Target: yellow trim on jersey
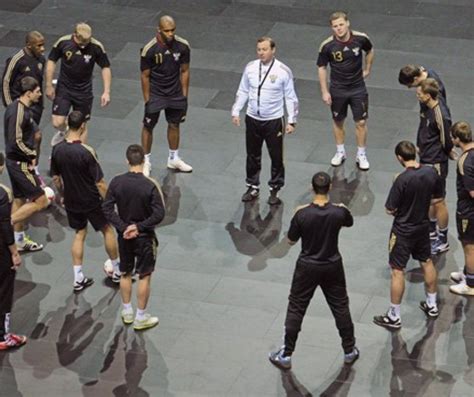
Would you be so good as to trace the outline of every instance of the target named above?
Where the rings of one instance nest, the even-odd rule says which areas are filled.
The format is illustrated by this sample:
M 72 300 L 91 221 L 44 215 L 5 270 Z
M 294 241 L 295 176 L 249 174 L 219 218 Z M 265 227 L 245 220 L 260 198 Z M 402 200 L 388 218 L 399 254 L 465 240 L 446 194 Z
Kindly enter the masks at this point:
M 356 36 L 361 36 L 367 38 L 369 40 L 370 40 L 369 36 L 365 33 L 357 31 L 352 31 L 352 34 Z
M 155 37 L 146 44 L 143 48 L 141 54 L 142 57 L 145 57 L 146 55 L 146 54 L 151 47 L 157 43 L 157 41 L 156 37 Z
M 468 155 L 469 151 L 467 151 L 463 153 L 462 152 L 461 156 L 460 156 L 457 164 L 460 175 L 464 176 L 464 163 Z
M 437 124 L 440 132 L 440 140 L 443 147 L 445 147 L 446 144 L 445 139 L 445 134 L 444 127 L 443 118 L 441 110 L 439 103 L 433 110 L 434 110 L 435 118 Z
M 294 212 L 295 214 L 302 209 L 303 209 L 310 206 L 310 203 L 302 205 L 301 205 L 297 207 L 296 208 Z
M 190 49 L 190 45 L 189 42 L 185 39 L 177 35 L 174 36 L 174 37 L 176 41 L 177 41 L 188 46 Z
M 0 188 L 2 188 L 7 194 L 9 203 L 12 203 L 13 201 L 13 194 L 11 190 L 11 189 L 4 185 L 0 183 Z
M 16 119 L 16 125 L 15 130 L 16 128 L 15 136 L 17 145 L 19 149 L 27 155 L 30 156 L 36 156 L 36 151 L 29 148 L 26 145 L 23 141 L 23 132 L 21 126 L 24 116 L 24 105 L 19 101 L 18 100 L 18 105 Z
M 162 192 L 161 188 L 158 182 L 154 179 L 150 177 L 148 177 L 144 176 L 153 183 L 156 187 L 160 195 L 162 200 L 163 206 L 165 206 L 165 202 L 163 193 Z
M 12 103 L 13 101 L 10 94 L 10 85 L 11 77 L 13 70 L 17 63 L 25 54 L 23 49 L 22 49 L 12 57 L 9 64 L 4 76 L 3 83 L 3 92 L 5 100 L 7 104 L 8 105 Z
M 107 53 L 106 52 L 105 48 L 101 42 L 92 37 L 91 39 L 91 43 L 92 43 L 100 47 L 103 52 L 103 53 Z
M 69 35 L 65 35 L 61 37 L 54 43 L 53 47 L 57 47 L 57 46 L 61 41 L 68 40 L 72 39 L 72 34 L 67 34 Z
M 83 147 L 90 152 L 98 164 L 98 157 L 96 153 L 95 149 L 88 145 L 87 144 L 81 143 L 82 148 Z
M 25 175 L 28 180 L 35 186 L 37 186 L 36 180 L 35 179 L 28 168 L 28 163 L 24 162 L 20 162 L 20 166 L 21 170 Z
M 319 48 L 319 52 L 321 52 L 323 47 L 334 39 L 334 38 L 335 37 L 331 36 L 329 37 L 322 42 Z

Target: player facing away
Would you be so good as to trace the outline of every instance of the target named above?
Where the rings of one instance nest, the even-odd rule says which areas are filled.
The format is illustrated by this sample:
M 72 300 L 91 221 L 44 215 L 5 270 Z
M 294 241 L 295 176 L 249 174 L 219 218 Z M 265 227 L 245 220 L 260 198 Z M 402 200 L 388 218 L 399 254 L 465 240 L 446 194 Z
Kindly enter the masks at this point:
M 353 364 L 359 357 L 359 351 L 355 345 L 354 326 L 351 318 L 342 258 L 338 248 L 338 238 L 341 227 L 351 227 L 353 223 L 353 218 L 349 210 L 343 204 L 334 204 L 329 201 L 329 193 L 331 185 L 331 178 L 326 172 L 318 172 L 313 176 L 312 181 L 314 196 L 312 203 L 299 207 L 292 219 L 288 233 L 288 242 L 293 245 L 301 238 L 302 242 L 300 254 L 295 267 L 290 293 L 285 324 L 284 345 L 278 350 L 269 354 L 269 360 L 276 366 L 282 369 L 291 369 L 291 359 L 304 316 L 317 287 L 320 286 L 333 315 L 341 338 L 345 364 Z
M 120 279 L 118 261 L 118 248 L 113 228 L 108 224 L 102 209 L 102 203 L 106 193 L 107 187 L 101 167 L 98 161 L 97 154 L 93 148 L 83 143 L 83 135 L 86 130 L 86 116 L 78 111 L 72 111 L 68 117 L 69 130 L 65 140 L 54 146 L 51 157 L 51 174 L 57 188 L 63 195 L 69 226 L 76 231 L 71 248 L 74 276 L 73 290 L 77 293 L 93 284 L 93 279 L 86 277 L 83 273 L 84 248 L 88 222 L 92 225 L 95 231 L 99 231 L 103 234 L 106 253 L 111 261 L 114 269 L 112 277 L 112 282 L 119 283 Z
M 140 63 L 142 92 L 145 104 L 145 111 L 141 138 L 143 147 L 145 151 L 145 163 L 144 174 L 149 177 L 151 170 L 151 151 L 153 139 L 153 131 L 158 121 L 160 112 L 164 111 L 168 125 L 167 134 L 169 149 L 167 168 L 187 173 L 192 172 L 192 167 L 181 159 L 178 152 L 180 141 L 180 124 L 185 121 L 187 110 L 190 73 L 189 65 L 190 61 L 190 46 L 186 40 L 175 34 L 176 24 L 172 17 L 165 15 L 160 18 L 156 37 L 146 44 L 141 51 Z
M 398 329 L 402 327 L 400 308 L 405 286 L 405 268 L 411 256 L 420 262 L 424 276 L 426 296 L 426 301 L 420 302 L 420 309 L 424 311 L 429 318 L 434 318 L 438 316 L 437 298 L 437 272 L 431 259 L 431 254 L 429 234 L 429 211 L 430 205 L 443 198 L 443 184 L 441 178 L 433 167 L 420 164 L 416 161 L 416 147 L 410 141 L 400 141 L 395 148 L 395 154 L 398 160 L 405 170 L 397 176 L 393 183 L 385 205 L 387 213 L 394 216 L 389 242 L 389 264 L 391 268 L 390 307 L 386 314 L 375 316 L 373 320 L 375 324 L 391 329 Z
M 103 208 L 108 220 L 117 230 L 120 255 L 121 259 L 120 266 L 121 275 L 120 286 L 123 305 L 121 316 L 125 325 L 132 324 L 135 330 L 143 330 L 158 325 L 159 319 L 146 312 L 150 291 L 151 276 L 155 268 L 158 244 L 154 229 L 163 219 L 165 215 L 165 208 L 163 196 L 160 186 L 155 180 L 144 175 L 145 152 L 140 145 L 131 145 L 127 148 L 126 155 L 129 168 L 128 172 L 114 177 L 109 186 Z M 135 272 L 139 275 L 137 294 L 137 309 L 135 317 L 131 302 L 132 286 L 132 276 Z
M 368 94 L 364 80 L 369 76 L 374 58 L 373 44 L 367 35 L 350 29 L 350 23 L 346 13 L 339 11 L 330 15 L 330 24 L 334 34 L 321 43 L 317 63 L 322 98 L 324 103 L 330 106 L 333 120 L 333 128 L 336 144 L 336 153 L 331 161 L 331 165 L 340 166 L 346 159 L 344 122 L 347 116 L 347 110 L 350 105 L 355 123 L 357 148 L 356 163 L 361 170 L 368 170 L 370 166 L 366 152 L 368 108 Z M 327 65 L 330 65 L 330 83 L 328 87 L 327 74 Z M 365 51 L 365 66 L 363 55 Z
M 103 92 L 101 99 L 101 106 L 105 108 L 109 103 L 112 77 L 110 63 L 104 47 L 101 42 L 92 37 L 92 29 L 87 23 L 77 23 L 73 33 L 62 37 L 57 40 L 50 52 L 47 63 L 46 72 L 46 96 L 53 101 L 52 123 L 57 132 L 51 142 L 52 147 L 63 140 L 67 129 L 67 117 L 71 108 L 79 111 L 89 120 L 91 116 L 93 99 L 92 82 L 93 72 L 95 64 L 102 68 Z M 56 66 L 58 61 L 62 62 L 56 88 L 53 85 L 53 78 Z M 82 137 L 83 141 L 87 142 L 87 129 Z

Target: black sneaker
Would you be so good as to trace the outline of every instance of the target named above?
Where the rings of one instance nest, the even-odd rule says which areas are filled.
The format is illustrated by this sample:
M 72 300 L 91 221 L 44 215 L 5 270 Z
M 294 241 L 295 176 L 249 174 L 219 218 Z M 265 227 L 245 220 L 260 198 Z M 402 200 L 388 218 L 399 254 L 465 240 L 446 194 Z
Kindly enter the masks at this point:
M 267 202 L 270 205 L 277 205 L 281 204 L 281 200 L 278 198 L 278 194 L 279 190 L 277 189 L 270 189 L 270 195 Z
M 114 271 L 113 275 L 112 273 L 112 278 L 111 278 L 113 283 L 116 284 L 120 284 L 121 277 L 121 273 L 120 272 L 116 272 Z
M 354 347 L 352 352 L 347 354 L 344 354 L 344 364 L 348 365 L 352 365 L 359 357 L 360 356 L 360 352 L 357 347 Z
M 80 282 L 74 282 L 74 284 L 73 289 L 75 293 L 77 293 L 92 285 L 94 282 L 92 278 L 83 277 L 85 278 Z
M 419 306 L 421 310 L 425 312 L 427 316 L 432 317 L 438 317 L 439 313 L 439 311 L 437 307 L 430 307 L 427 303 L 426 301 L 421 301 Z
M 384 315 L 378 316 L 374 316 L 373 321 L 375 324 L 389 329 L 400 329 L 401 327 L 401 322 L 400 318 L 393 320 L 386 314 Z
M 269 355 L 269 359 L 272 364 L 283 370 L 287 370 L 291 369 L 291 356 L 283 356 L 284 350 L 285 349 L 281 348 L 277 351 L 271 352 Z
M 250 186 L 246 192 L 243 195 L 241 199 L 243 202 L 247 202 L 251 201 L 255 199 L 259 196 L 259 189 L 254 187 Z

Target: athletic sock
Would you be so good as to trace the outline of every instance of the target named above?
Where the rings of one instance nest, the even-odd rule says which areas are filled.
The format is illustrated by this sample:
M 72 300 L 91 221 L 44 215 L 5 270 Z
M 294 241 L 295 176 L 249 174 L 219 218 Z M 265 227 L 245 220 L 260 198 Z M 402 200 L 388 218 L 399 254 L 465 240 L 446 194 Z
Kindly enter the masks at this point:
M 179 157 L 178 153 L 178 149 L 176 150 L 171 150 L 170 148 L 169 153 L 169 160 L 177 160 Z
M 136 316 L 135 320 L 140 321 L 144 319 L 146 313 L 146 309 L 137 309 Z
M 427 296 L 426 303 L 427 303 L 429 307 L 437 307 L 437 302 L 436 297 L 437 299 L 437 293 L 427 293 L 426 296 Z
M 366 154 L 366 148 L 364 147 L 358 147 L 357 152 L 357 156 L 364 155 Z
M 147 163 L 151 163 L 151 152 L 147 154 L 145 154 L 145 162 Z
M 116 273 L 120 272 L 119 267 L 119 262 L 118 258 L 116 259 L 111 259 L 111 262 L 113 266 L 114 272 Z
M 390 306 L 389 310 L 387 314 L 390 319 L 394 321 L 398 319 L 400 319 L 400 304 L 395 304 L 391 303 Z
M 9 334 L 10 332 L 10 321 L 11 313 L 9 312 L 10 313 L 6 313 L 4 319 L 4 328 L 5 334 Z
M 466 271 L 466 283 L 468 287 L 473 288 L 474 288 L 474 274 Z
M 337 151 L 339 153 L 345 153 L 345 148 L 344 144 L 338 144 L 340 145 L 336 145 Z
M 84 276 L 82 270 L 82 265 L 73 265 L 74 275 L 74 281 L 75 283 L 79 283 L 83 281 L 84 280 Z
M 25 232 L 23 231 L 21 232 L 14 232 L 14 236 L 16 244 L 17 243 L 22 243 L 24 241 L 25 237 Z
M 437 219 L 431 219 L 429 220 L 430 224 L 429 231 L 430 229 L 430 234 L 433 234 L 433 236 L 437 234 Z
M 447 227 L 443 229 L 439 229 L 439 236 L 443 243 L 445 243 L 447 242 L 448 234 L 448 227 Z
M 123 309 L 128 311 L 131 310 L 132 310 L 132 306 L 131 302 L 127 303 L 123 303 Z

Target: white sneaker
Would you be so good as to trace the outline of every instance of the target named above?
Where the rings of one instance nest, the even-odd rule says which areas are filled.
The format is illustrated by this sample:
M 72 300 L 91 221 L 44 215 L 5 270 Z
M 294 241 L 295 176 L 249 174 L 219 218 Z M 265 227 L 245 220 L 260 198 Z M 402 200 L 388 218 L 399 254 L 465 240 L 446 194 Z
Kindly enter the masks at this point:
M 173 160 L 168 159 L 167 168 L 172 169 L 178 170 L 182 172 L 188 173 L 192 172 L 193 168 L 189 164 L 185 163 L 182 159 L 178 158 Z
M 465 282 L 465 275 L 463 271 L 458 271 L 460 272 L 451 272 L 450 275 L 451 280 L 457 283 L 460 283 Z
M 461 295 L 465 295 L 474 296 L 474 288 L 467 286 L 468 285 L 464 282 L 461 282 L 461 283 L 454 285 L 450 286 L 449 290 L 453 293 Z
M 147 177 L 149 177 L 151 173 L 152 168 L 151 163 L 152 162 L 145 161 L 144 164 L 143 170 L 143 174 Z
M 58 144 L 64 140 L 65 138 L 65 132 L 63 131 L 59 131 L 59 129 L 53 137 L 52 136 L 51 142 L 51 146 L 54 146 Z
M 335 167 L 339 166 L 345 161 L 346 157 L 346 153 L 344 152 L 336 151 L 335 155 L 334 156 L 331 160 L 331 165 Z
M 356 164 L 358 165 L 359 169 L 364 170 L 364 171 L 369 169 L 370 167 L 369 161 L 368 160 L 366 154 L 360 154 L 356 156 Z

